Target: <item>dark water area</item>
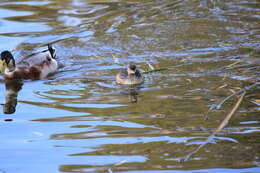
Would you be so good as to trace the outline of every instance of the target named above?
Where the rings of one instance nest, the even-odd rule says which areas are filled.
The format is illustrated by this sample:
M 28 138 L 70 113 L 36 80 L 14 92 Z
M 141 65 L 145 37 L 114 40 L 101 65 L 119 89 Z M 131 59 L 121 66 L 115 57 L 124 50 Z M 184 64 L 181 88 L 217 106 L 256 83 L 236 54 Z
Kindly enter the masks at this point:
M 220 109 L 210 112 L 206 121 L 204 117 L 210 107 L 240 89 L 253 84 L 260 79 L 260 2 L 256 0 L 227 1 L 213 0 L 154 0 L 66 0 L 62 1 L 54 0 L 39 1 L 17 0 L 1 0 L 0 5 L 0 51 L 11 50 L 17 59 L 32 53 L 45 49 L 49 42 L 57 49 L 57 59 L 60 65 L 58 72 L 44 80 L 26 81 L 21 84 L 9 84 L 13 91 L 11 97 L 6 91 L 7 85 L 0 76 L 0 101 L 1 105 L 0 120 L 0 173 L 26 173 L 83 172 L 180 173 L 188 172 L 203 173 L 227 172 L 231 173 L 244 172 L 256 173 L 260 171 L 260 85 L 248 91 L 236 113 L 223 130 L 219 133 L 206 145 L 185 162 L 180 161 L 204 142 L 219 125 L 237 101 L 239 97 L 234 97 L 226 102 Z M 130 64 L 136 64 L 141 71 L 150 70 L 149 66 L 156 68 L 178 66 L 167 70 L 144 74 L 145 82 L 137 89 L 122 87 L 116 84 L 115 77 L 119 70 Z M 7 99 L 17 103 L 11 114 L 4 114 Z

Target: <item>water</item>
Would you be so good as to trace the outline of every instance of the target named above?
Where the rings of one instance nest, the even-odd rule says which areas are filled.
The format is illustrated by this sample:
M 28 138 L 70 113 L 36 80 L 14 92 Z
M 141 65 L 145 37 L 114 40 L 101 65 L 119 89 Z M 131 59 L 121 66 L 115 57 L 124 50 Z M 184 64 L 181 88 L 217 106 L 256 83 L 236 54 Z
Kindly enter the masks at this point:
M 212 105 L 217 103 L 236 90 L 252 84 L 259 79 L 259 31 L 260 5 L 258 1 L 251 0 L 237 1 L 207 1 L 139 0 L 125 1 L 73 0 L 59 1 L 53 0 L 45 1 L 5 0 L 0 2 L 0 34 L 1 50 L 12 50 L 17 59 L 33 52 L 45 49 L 47 43 L 52 43 L 57 50 L 60 67 L 56 74 L 40 81 L 27 81 L 13 88 L 17 92 L 17 105 L 14 114 L 0 113 L 0 172 L 8 173 L 41 172 L 155 172 L 163 173 L 180 172 L 260 172 L 260 149 L 259 86 L 249 91 L 236 114 L 225 128 L 207 145 L 185 162 L 179 161 L 205 141 L 221 122 L 236 102 L 237 98 L 231 99 L 219 110 L 209 113 L 209 120 L 204 120 L 204 115 Z M 136 90 L 116 85 L 115 74 L 129 63 L 134 63 L 143 71 L 148 69 L 148 63 L 156 68 L 185 64 L 173 69 L 145 75 L 145 83 Z M 5 84 L 1 76 L 0 95 L 1 103 L 5 104 Z M 221 68 L 237 62 L 230 70 Z M 15 97 L 10 99 L 16 101 Z

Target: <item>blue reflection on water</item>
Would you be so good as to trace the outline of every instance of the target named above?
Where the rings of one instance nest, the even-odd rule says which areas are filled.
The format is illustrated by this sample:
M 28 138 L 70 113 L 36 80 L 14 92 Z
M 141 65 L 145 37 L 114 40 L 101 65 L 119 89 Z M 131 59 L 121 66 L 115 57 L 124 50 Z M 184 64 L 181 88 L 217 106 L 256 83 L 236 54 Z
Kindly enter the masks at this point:
M 28 32 L 29 33 L 36 32 L 40 32 L 47 31 L 51 30 L 51 27 L 48 26 L 43 23 L 37 22 L 39 23 L 25 22 L 21 22 L 23 23 L 10 21 L 4 20 L 2 20 L 0 21 L 3 26 L 0 27 L 0 32 L 1 34 L 14 33 L 24 33 Z M 22 24 L 22 28 L 21 26 Z
M 32 12 L 24 11 L 16 11 L 4 9 L 0 9 L 0 18 L 14 17 L 21 16 L 26 16 L 34 14 Z
M 78 108 L 108 108 L 119 107 L 126 106 L 128 105 L 116 104 L 64 104 L 64 106 Z

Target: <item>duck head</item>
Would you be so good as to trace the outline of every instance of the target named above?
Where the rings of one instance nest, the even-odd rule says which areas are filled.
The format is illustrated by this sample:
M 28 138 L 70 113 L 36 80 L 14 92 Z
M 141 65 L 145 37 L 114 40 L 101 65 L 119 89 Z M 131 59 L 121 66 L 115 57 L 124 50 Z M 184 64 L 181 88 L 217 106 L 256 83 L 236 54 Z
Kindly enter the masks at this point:
M 11 52 L 7 51 L 3 51 L 1 54 L 0 65 L 0 72 L 3 73 L 7 70 L 9 72 L 11 72 L 15 70 L 15 61 L 13 55 L 12 56 Z
M 129 68 L 128 66 L 127 71 L 128 75 L 134 75 L 136 72 L 136 65 L 131 64 L 130 66 L 129 64 Z
M 52 58 L 55 59 L 56 57 L 56 52 L 55 48 L 52 47 L 52 45 L 48 44 L 48 49 Z

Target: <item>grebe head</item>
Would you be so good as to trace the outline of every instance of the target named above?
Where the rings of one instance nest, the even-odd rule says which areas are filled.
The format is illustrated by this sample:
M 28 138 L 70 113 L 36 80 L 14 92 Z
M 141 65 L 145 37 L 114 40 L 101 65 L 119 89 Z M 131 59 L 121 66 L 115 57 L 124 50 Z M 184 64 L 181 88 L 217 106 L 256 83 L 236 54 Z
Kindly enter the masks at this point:
M 136 65 L 130 64 L 132 65 L 128 65 L 130 66 L 127 68 L 128 75 L 134 75 L 136 71 Z

